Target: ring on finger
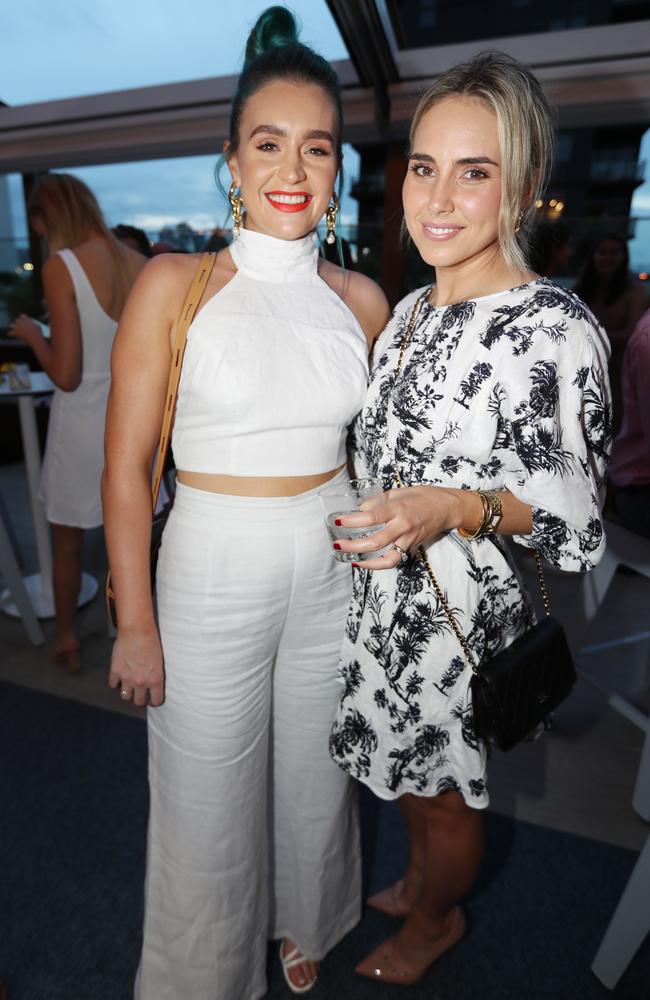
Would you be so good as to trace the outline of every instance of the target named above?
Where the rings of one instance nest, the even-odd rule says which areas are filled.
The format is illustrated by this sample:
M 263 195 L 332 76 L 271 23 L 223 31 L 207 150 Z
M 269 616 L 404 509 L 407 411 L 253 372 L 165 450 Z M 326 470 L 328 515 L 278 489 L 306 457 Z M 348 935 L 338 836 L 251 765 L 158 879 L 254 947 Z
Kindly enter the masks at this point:
M 132 692 L 128 689 L 123 687 L 120 693 L 122 698 L 126 700 L 126 699 L 130 699 L 131 697 Z
M 399 554 L 401 563 L 405 563 L 408 560 L 409 556 L 408 552 L 403 549 L 396 543 L 392 543 L 392 548 Z

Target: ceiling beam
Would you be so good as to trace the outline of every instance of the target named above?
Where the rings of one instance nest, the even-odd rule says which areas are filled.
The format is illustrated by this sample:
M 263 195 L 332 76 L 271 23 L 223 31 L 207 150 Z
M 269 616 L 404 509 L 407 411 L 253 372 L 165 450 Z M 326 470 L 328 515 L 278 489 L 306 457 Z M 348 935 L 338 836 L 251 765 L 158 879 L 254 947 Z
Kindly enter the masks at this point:
M 31 171 L 202 154 L 218 155 L 228 134 L 231 100 L 237 77 L 228 76 L 14 107 L 0 107 L 0 173 Z M 537 53 L 535 71 L 558 110 L 561 127 L 589 127 L 647 123 L 650 119 L 650 55 L 637 53 L 640 26 L 621 25 L 564 32 L 552 50 L 556 61 L 550 64 L 546 35 L 499 40 L 503 49 L 521 57 Z M 349 60 L 333 64 L 342 80 L 345 125 L 343 139 L 356 145 L 372 145 L 405 138 L 418 97 L 443 69 L 489 44 L 484 41 L 473 46 L 445 46 L 401 54 L 414 78 L 386 83 L 387 119 L 378 119 L 375 86 Z
M 229 132 L 231 100 L 237 77 L 220 77 L 13 107 L 0 107 L 0 173 L 22 172 L 203 154 L 219 155 Z M 346 61 L 333 64 L 343 83 L 344 116 L 346 123 L 343 141 L 358 143 L 377 142 L 379 137 L 375 123 L 375 101 L 373 88 L 357 86 L 353 66 Z
M 387 91 L 389 84 L 396 82 L 399 78 L 394 51 L 385 29 L 381 15 L 374 0 L 355 0 L 354 4 L 346 0 L 327 0 L 328 7 L 336 23 L 361 84 L 373 88 L 375 93 L 378 125 L 388 120 L 389 114 L 389 105 Z

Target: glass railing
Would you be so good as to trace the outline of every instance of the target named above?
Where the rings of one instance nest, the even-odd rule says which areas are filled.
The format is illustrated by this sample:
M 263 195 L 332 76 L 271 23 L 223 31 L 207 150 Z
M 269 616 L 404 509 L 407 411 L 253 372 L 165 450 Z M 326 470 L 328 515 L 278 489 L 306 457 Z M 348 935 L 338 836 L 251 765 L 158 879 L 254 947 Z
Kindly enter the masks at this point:
M 32 279 L 33 266 L 30 257 L 28 241 L 0 237 L 0 336 L 10 323 L 11 319 L 22 312 L 34 313 L 37 309 L 34 299 L 34 283 Z
M 640 280 L 647 281 L 650 296 L 650 217 L 637 218 L 603 216 L 594 218 L 563 218 L 562 223 L 569 229 L 571 249 L 563 269 L 556 277 L 569 285 L 574 283 L 588 256 L 590 249 L 598 235 L 613 232 L 625 235 L 628 240 L 631 272 Z M 27 240 L 0 239 L 0 339 L 13 318 L 22 312 L 44 319 L 43 304 L 35 301 L 35 285 Z M 347 266 L 361 271 L 381 283 L 384 253 L 385 230 L 382 224 L 340 225 L 336 229 L 343 240 L 344 259 Z M 395 250 L 401 250 L 403 263 L 401 283 L 404 292 L 431 281 L 431 268 L 422 261 L 416 249 L 408 240 Z M 203 249 L 210 237 L 210 232 L 195 232 L 184 226 L 178 226 L 185 238 L 172 248 L 179 252 L 195 252 Z M 160 234 L 152 232 L 148 234 L 155 244 Z M 332 249 L 324 246 L 328 256 L 335 260 Z

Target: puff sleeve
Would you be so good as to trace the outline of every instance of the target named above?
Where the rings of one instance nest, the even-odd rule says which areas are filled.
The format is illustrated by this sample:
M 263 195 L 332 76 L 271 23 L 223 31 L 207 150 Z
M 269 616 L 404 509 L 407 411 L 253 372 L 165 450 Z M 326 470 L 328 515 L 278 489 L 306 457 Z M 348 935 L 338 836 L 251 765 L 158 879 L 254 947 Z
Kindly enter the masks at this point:
M 499 410 L 498 425 L 506 488 L 532 508 L 532 534 L 513 537 L 520 545 L 537 549 L 548 562 L 563 570 L 583 572 L 597 565 L 605 549 L 602 513 L 606 472 L 611 442 L 611 398 L 607 370 L 608 348 L 605 332 L 577 297 L 560 289 L 536 316 L 536 328 L 526 351 L 509 356 L 502 369 L 496 389 Z

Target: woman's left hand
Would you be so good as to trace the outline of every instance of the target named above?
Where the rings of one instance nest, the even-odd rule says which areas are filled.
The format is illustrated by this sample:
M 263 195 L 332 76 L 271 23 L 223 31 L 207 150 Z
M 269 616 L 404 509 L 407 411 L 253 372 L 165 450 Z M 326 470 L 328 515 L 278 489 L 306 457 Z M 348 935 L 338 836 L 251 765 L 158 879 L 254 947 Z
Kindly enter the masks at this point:
M 9 336 L 29 344 L 37 337 L 42 335 L 39 325 L 33 320 L 25 314 L 20 314 L 10 326 L 8 330 Z
M 340 539 L 336 544 L 343 552 L 370 553 L 388 546 L 393 546 L 385 555 L 363 560 L 360 565 L 368 569 L 393 569 L 403 560 L 400 551 L 411 554 L 415 553 L 420 545 L 426 545 L 440 535 L 452 530 L 462 523 L 460 490 L 425 485 L 392 489 L 363 503 L 362 508 L 358 513 L 346 514 L 340 518 L 341 526 L 351 528 L 385 526 L 366 538 L 352 540 Z

